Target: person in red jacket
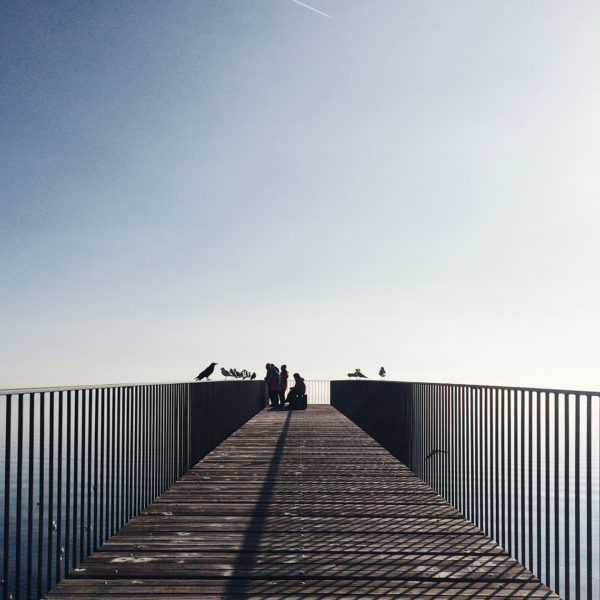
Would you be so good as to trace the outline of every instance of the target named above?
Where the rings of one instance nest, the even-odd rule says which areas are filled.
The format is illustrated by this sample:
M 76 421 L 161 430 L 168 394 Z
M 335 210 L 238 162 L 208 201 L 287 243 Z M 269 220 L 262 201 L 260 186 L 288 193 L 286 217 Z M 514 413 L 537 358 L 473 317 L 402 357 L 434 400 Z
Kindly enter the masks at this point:
M 277 408 L 279 404 L 280 376 L 278 371 L 274 364 L 268 363 L 266 365 L 267 373 L 265 380 L 268 386 L 268 390 L 271 406 L 273 408 Z
M 285 364 L 281 366 L 280 377 L 279 401 L 280 406 L 284 407 L 285 403 L 285 393 L 287 389 L 288 374 L 287 367 Z

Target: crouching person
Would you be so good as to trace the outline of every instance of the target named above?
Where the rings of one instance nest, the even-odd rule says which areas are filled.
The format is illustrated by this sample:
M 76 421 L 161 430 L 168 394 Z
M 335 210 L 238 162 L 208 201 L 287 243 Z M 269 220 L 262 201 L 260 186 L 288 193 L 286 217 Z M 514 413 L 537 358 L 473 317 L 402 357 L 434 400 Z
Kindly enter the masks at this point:
M 295 384 L 290 390 L 287 397 L 287 400 L 289 404 L 289 408 L 293 410 L 306 409 L 307 405 L 306 386 L 303 378 L 298 373 L 294 373 L 293 376 Z

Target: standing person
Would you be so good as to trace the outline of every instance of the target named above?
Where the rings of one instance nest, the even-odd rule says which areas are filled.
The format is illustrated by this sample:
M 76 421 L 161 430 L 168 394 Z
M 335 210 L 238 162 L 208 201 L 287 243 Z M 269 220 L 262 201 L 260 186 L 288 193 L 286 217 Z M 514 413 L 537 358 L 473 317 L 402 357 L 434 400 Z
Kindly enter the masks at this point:
M 267 382 L 268 388 L 269 397 L 272 408 L 277 408 L 279 403 L 280 377 L 279 373 L 275 365 L 271 363 L 267 363 L 266 366 L 267 374 L 264 380 Z
M 279 403 L 282 408 L 285 404 L 285 393 L 287 389 L 287 383 L 289 374 L 287 370 L 287 366 L 285 364 L 281 366 L 280 377 Z

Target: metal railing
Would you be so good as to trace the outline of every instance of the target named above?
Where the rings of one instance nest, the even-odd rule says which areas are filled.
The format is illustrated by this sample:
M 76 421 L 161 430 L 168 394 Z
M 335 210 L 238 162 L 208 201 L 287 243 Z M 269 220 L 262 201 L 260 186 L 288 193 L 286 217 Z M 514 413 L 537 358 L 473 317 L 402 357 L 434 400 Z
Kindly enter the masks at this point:
M 261 382 L 194 383 L 134 385 L 0 391 L 0 483 L 4 483 L 4 493 L 0 500 L 0 512 L 3 516 L 3 542 L 0 547 L 3 598 L 38 598 L 65 576 L 102 543 L 164 491 L 196 462 L 265 405 L 265 385 Z
M 330 380 L 305 380 L 307 399 L 308 404 L 321 404 L 330 405 Z M 293 379 L 292 384 L 293 386 Z
M 332 382 L 332 403 L 407 464 L 413 471 L 470 520 L 564 599 L 600 599 L 600 393 L 565 390 L 403 382 L 365 383 Z

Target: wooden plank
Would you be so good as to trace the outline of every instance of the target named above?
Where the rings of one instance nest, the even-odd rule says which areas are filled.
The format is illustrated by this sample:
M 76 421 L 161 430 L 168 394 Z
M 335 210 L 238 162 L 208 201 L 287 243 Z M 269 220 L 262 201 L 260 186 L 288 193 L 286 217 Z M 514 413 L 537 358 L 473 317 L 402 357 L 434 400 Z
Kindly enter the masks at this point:
M 314 406 L 305 411 L 290 412 L 265 410 L 221 444 L 61 582 L 46 596 L 55 600 L 121 597 L 130 600 L 157 598 L 253 599 L 340 598 L 557 598 L 528 571 L 508 555 L 350 421 L 329 406 Z

